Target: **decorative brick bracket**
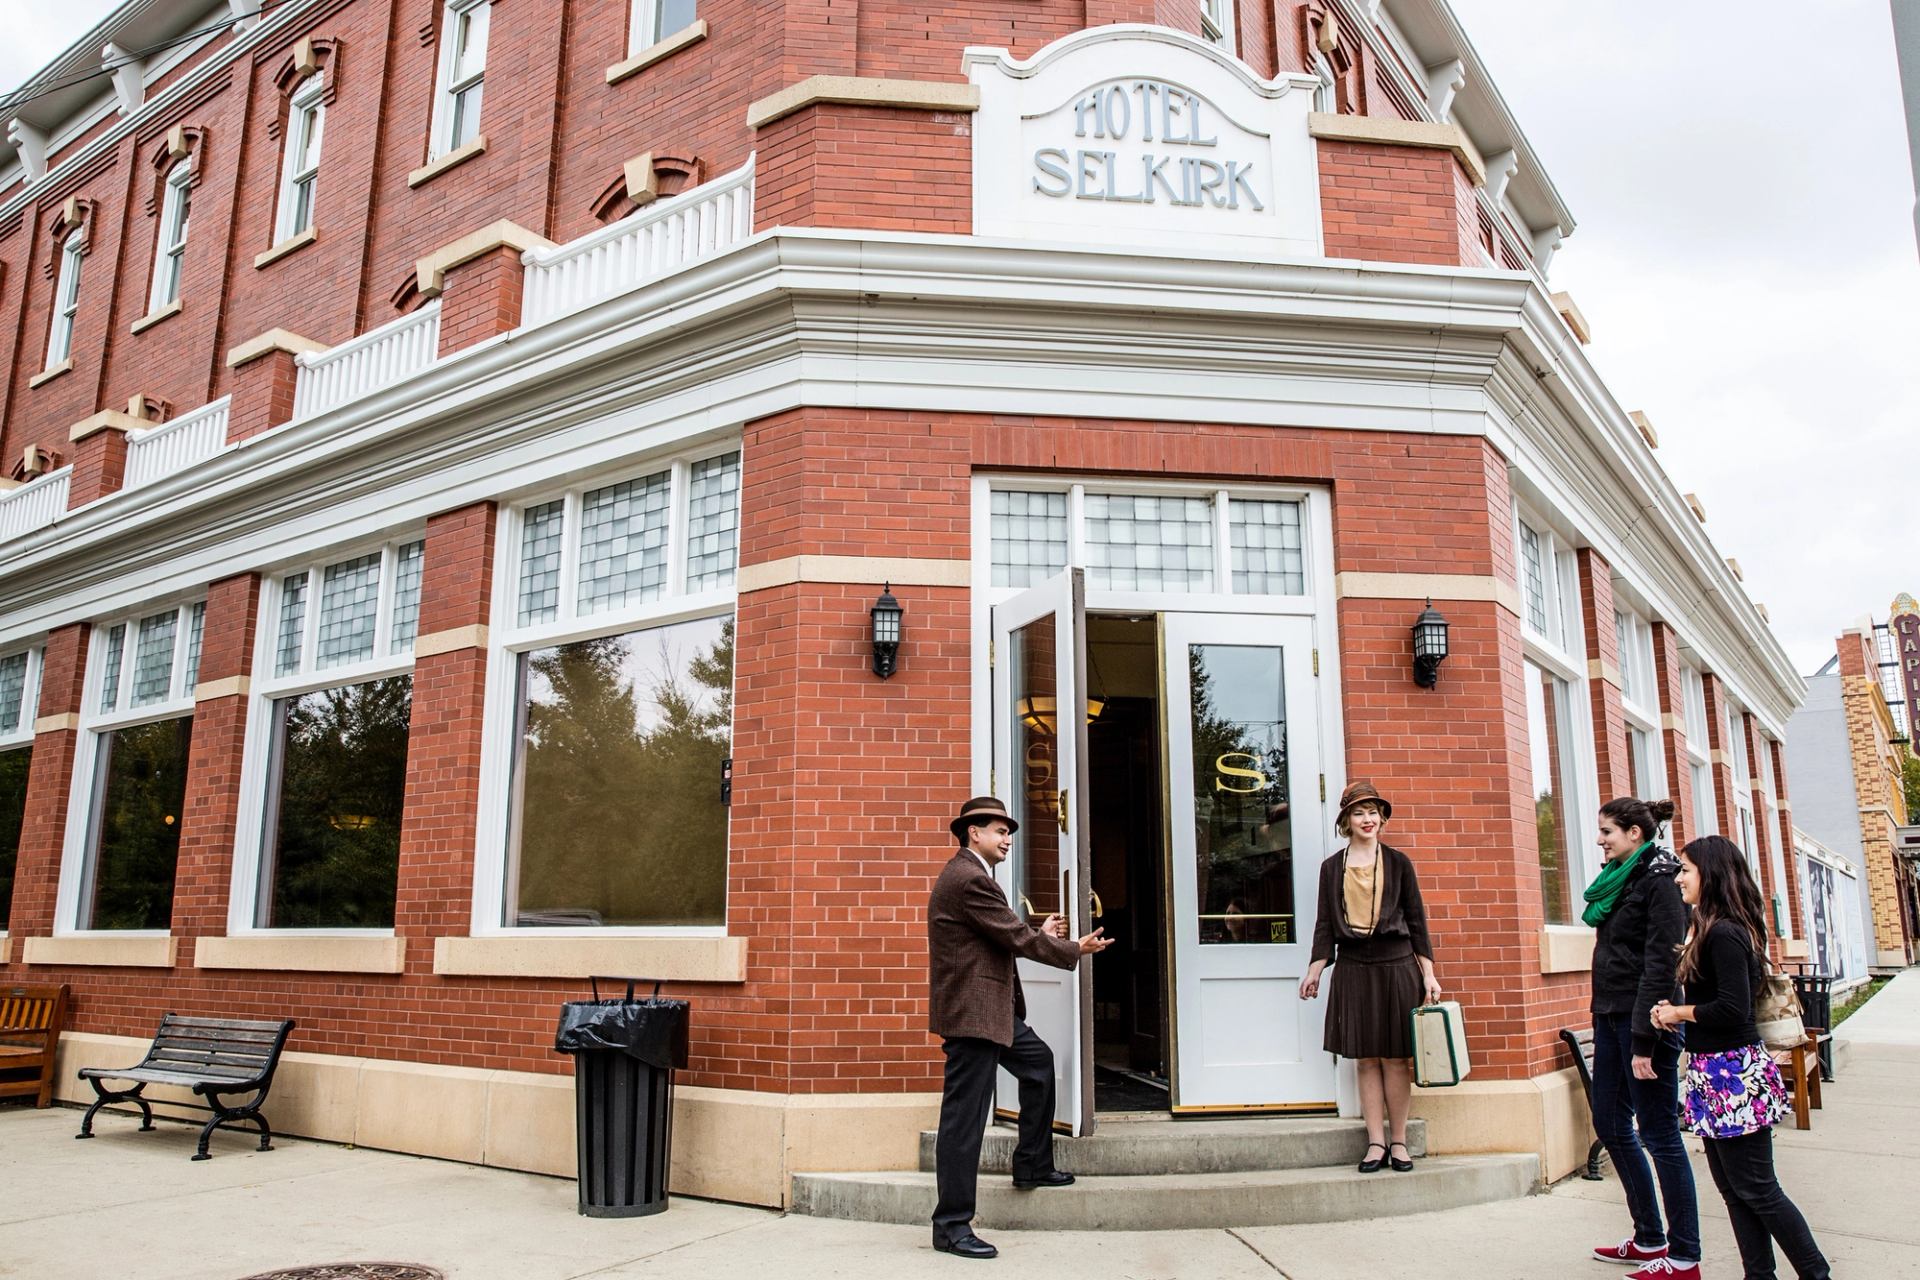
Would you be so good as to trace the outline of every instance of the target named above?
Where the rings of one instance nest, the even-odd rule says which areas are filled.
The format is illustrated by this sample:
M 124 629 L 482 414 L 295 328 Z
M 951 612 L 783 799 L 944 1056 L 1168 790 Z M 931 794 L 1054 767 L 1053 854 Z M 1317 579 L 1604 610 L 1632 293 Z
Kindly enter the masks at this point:
M 273 329 L 228 351 L 227 364 L 233 370 L 227 439 L 229 444 L 250 438 L 292 419 L 297 372 L 295 356 L 327 350 L 324 345 L 283 329 Z
M 461 238 L 418 260 L 415 274 L 419 293 L 423 298 L 441 297 L 438 356 L 443 357 L 519 326 L 524 287 L 523 254 L 529 250 L 554 247 L 549 239 L 504 219 Z

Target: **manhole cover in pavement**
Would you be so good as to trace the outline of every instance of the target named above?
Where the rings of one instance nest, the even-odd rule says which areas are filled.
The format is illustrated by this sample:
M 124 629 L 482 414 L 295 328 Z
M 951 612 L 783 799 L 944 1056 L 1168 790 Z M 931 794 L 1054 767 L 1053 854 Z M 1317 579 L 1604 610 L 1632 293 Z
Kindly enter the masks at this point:
M 248 1276 L 243 1280 L 445 1280 L 444 1274 L 436 1269 L 420 1265 L 385 1262 L 351 1262 L 289 1268 Z

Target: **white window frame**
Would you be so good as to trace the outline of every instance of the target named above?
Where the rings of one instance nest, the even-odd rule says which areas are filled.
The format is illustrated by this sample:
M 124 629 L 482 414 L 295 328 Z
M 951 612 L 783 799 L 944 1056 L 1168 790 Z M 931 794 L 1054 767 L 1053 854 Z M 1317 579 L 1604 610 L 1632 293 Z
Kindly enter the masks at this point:
M 1682 672 L 1684 737 L 1686 743 L 1694 825 L 1689 838 L 1719 833 L 1716 794 L 1702 672 L 1690 665 L 1683 665 Z
M 166 174 L 156 237 L 156 247 L 148 309 L 150 314 L 179 299 L 184 269 L 184 259 L 190 220 L 190 191 L 193 179 L 192 159 L 181 159 Z
M 1539 512 L 1515 503 L 1512 518 L 1516 573 L 1520 590 L 1523 657 L 1570 684 L 1574 741 L 1568 765 L 1574 774 L 1574 785 L 1567 804 L 1567 873 L 1574 902 L 1598 872 L 1598 855 L 1593 839 L 1601 803 L 1588 672 L 1581 615 L 1577 563 L 1571 541 Z M 1522 549 L 1523 530 L 1532 532 L 1539 541 L 1547 633 L 1536 629 L 1529 615 L 1527 567 Z M 1585 927 L 1573 925 L 1547 925 L 1549 929 Z
M 1230 54 L 1235 53 L 1234 7 L 1232 0 L 1200 0 L 1200 25 L 1202 38 Z
M 1338 111 L 1337 77 L 1330 61 L 1316 44 L 1310 47 L 1310 71 L 1319 82 L 1313 92 L 1313 109 L 1318 112 L 1332 114 Z
M 511 780 L 519 709 L 518 666 L 523 653 L 596 638 L 706 619 L 737 617 L 739 528 L 736 524 L 735 577 L 726 584 L 697 591 L 686 589 L 692 470 L 699 463 L 743 451 L 738 438 L 694 450 L 629 464 L 559 490 L 544 490 L 502 506 L 498 517 L 481 762 L 481 784 L 471 922 L 471 936 L 595 938 L 638 937 L 725 937 L 731 904 L 730 884 L 720 925 L 519 926 L 506 924 Z M 586 493 L 670 471 L 667 584 L 659 598 L 594 613 L 577 612 L 583 499 Z M 527 510 L 559 500 L 565 502 L 559 577 L 559 614 L 553 621 L 518 624 L 522 534 Z M 728 861 L 731 866 L 731 830 L 729 818 Z
M 677 34 L 684 26 L 673 30 L 662 30 L 660 20 L 661 10 L 664 0 L 633 0 L 631 11 L 628 48 L 629 56 L 639 53 L 659 42 Z M 698 0 L 696 0 L 693 14 L 686 26 L 690 26 L 698 20 Z
M 277 202 L 275 244 L 281 243 L 313 227 L 317 190 L 317 178 L 324 135 L 325 85 L 322 75 L 314 74 L 295 92 L 290 100 Z M 300 200 L 301 187 L 307 188 L 304 204 Z M 303 166 L 299 163 L 304 157 L 309 162 Z
M 1760 853 L 1757 842 L 1753 801 L 1754 778 L 1745 735 L 1745 708 L 1729 691 L 1723 700 L 1725 719 L 1724 731 L 1728 745 L 1726 753 L 1728 767 L 1733 779 L 1733 809 L 1736 831 L 1728 836 L 1739 845 L 1759 885 Z
M 1781 833 L 1779 797 L 1771 747 L 1773 740 L 1756 721 L 1760 760 L 1757 774 L 1762 803 L 1757 819 L 1764 825 L 1769 851 L 1768 857 L 1774 884 L 1773 898 L 1779 905 L 1778 934 L 1784 941 L 1795 938 L 1791 912 L 1792 901 L 1788 891 L 1786 853 Z
M 1616 602 L 1615 615 L 1623 715 L 1627 726 L 1630 772 L 1635 775 L 1633 737 L 1635 730 L 1643 734 L 1648 745 L 1648 769 L 1644 782 L 1635 776 L 1635 792 L 1643 799 L 1658 799 L 1671 793 L 1666 778 L 1657 671 L 1650 624 L 1637 611 Z
M 77 314 L 82 262 L 85 244 L 85 228 L 75 228 L 62 241 L 60 262 L 55 289 L 53 314 L 49 334 L 45 368 L 51 369 L 70 358 Z
M 81 927 L 79 911 L 91 893 L 87 881 L 92 872 L 89 838 L 93 826 L 99 785 L 100 739 L 109 732 L 195 715 L 195 686 L 186 679 L 193 607 L 206 604 L 204 593 L 185 598 L 159 602 L 95 623 L 90 631 L 80 724 L 71 778 L 54 928 L 55 936 L 120 937 L 167 937 L 170 930 L 95 930 Z M 167 698 L 136 708 L 130 707 L 132 683 L 135 677 L 138 629 L 141 621 L 171 611 L 177 613 Z M 115 626 L 125 626 L 114 711 L 99 710 L 105 678 L 108 637 Z
M 484 107 L 484 87 L 490 30 L 491 0 L 448 0 L 443 9 L 438 67 L 429 159 L 436 159 L 479 137 L 479 111 L 472 112 L 472 129 L 464 141 L 459 136 L 468 118 L 461 100 L 470 90 L 480 89 L 480 107 Z M 466 36 L 469 47 L 475 30 L 480 34 L 477 65 L 461 65 L 462 35 Z
M 41 676 L 44 660 L 44 645 L 36 644 L 23 648 L 15 647 L 0 652 L 0 660 L 9 659 L 24 653 L 27 660 L 22 690 L 19 720 L 13 727 L 0 726 L 0 752 L 33 746 Z M 8 937 L 7 903 L 0 902 L 0 940 Z M 16 892 L 17 888 L 17 863 L 16 859 Z
M 268 790 L 272 786 L 274 702 L 306 693 L 361 684 L 414 672 L 414 645 L 391 653 L 400 551 L 425 539 L 424 530 L 418 531 L 331 554 L 320 560 L 264 571 L 254 639 L 253 672 L 240 786 L 243 799 L 236 823 L 228 924 L 228 936 L 322 937 L 392 937 L 392 928 L 271 928 L 258 925 Z M 316 661 L 322 586 L 327 568 L 377 553 L 381 556 L 372 657 L 322 668 Z M 290 579 L 304 575 L 306 580 L 299 667 L 285 675 L 276 675 L 282 602 Z

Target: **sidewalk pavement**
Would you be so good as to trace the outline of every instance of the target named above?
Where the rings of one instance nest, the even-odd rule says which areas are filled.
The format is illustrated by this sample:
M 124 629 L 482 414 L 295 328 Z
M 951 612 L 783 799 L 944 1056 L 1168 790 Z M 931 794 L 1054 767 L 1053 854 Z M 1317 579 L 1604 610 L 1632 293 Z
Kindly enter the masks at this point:
M 1590 1247 L 1628 1234 L 1618 1183 L 1566 1180 L 1545 1194 L 1503 1203 L 1389 1220 L 1222 1231 L 1092 1234 L 993 1233 L 1002 1259 L 979 1265 L 931 1253 L 927 1229 L 819 1220 L 679 1198 L 665 1214 L 627 1221 L 577 1217 L 572 1182 L 284 1138 L 269 1153 L 252 1152 L 244 1137 L 217 1135 L 213 1161 L 191 1163 L 192 1130 L 173 1123 L 142 1135 L 126 1117 L 102 1116 L 95 1141 L 76 1145 L 77 1111 L 0 1107 L 0 1277 L 24 1280 L 232 1280 L 277 1268 L 347 1261 L 409 1262 L 438 1268 L 453 1280 L 574 1280 L 581 1277 L 767 1276 L 785 1280 L 895 1280 L 901 1274 L 1045 1275 L 1051 1280 L 1339 1280 L 1395 1276 L 1434 1280 L 1617 1279 L 1622 1272 L 1584 1257 Z M 1902 974 L 1842 1028 L 1852 1046 L 1810 1131 L 1781 1130 L 1777 1145 L 1779 1170 L 1840 1277 L 1920 1278 L 1920 968 Z M 1723 1207 L 1692 1139 L 1710 1280 L 1730 1280 L 1741 1273 Z

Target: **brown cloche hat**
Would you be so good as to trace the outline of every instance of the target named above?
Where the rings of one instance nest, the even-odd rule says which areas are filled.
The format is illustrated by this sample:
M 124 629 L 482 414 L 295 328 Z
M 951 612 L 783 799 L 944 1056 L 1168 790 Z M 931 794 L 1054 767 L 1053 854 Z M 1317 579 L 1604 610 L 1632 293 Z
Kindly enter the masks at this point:
M 963 805 L 958 816 L 950 823 L 950 830 L 962 844 L 966 843 L 965 828 L 970 825 L 985 825 L 989 820 L 997 819 L 1005 821 L 1013 831 L 1018 831 L 1019 825 L 998 798 L 991 796 L 977 796 L 967 800 Z
M 1392 807 L 1380 794 L 1370 781 L 1357 780 L 1350 783 L 1341 795 L 1335 823 L 1336 829 L 1345 822 L 1349 811 L 1360 804 L 1370 802 L 1376 804 L 1381 809 L 1383 820 L 1391 817 Z

